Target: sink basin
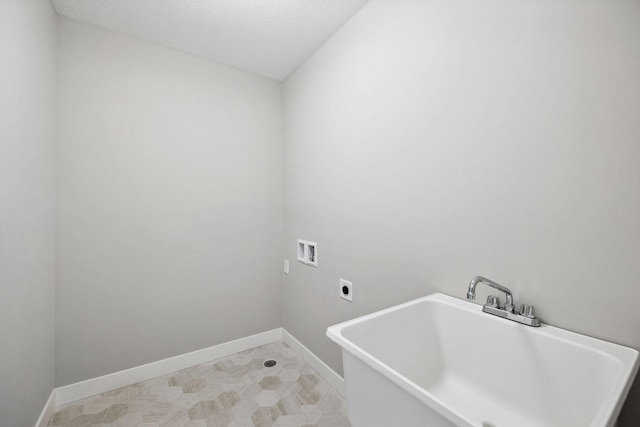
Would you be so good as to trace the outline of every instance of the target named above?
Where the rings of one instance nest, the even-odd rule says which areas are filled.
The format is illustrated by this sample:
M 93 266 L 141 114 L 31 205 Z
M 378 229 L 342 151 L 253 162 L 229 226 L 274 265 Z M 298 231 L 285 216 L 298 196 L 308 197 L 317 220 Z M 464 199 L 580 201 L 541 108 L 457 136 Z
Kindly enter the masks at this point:
M 354 427 L 425 426 L 445 426 L 524 427 L 613 426 L 638 368 L 638 354 L 636 350 L 543 324 L 537 329 L 484 313 L 479 305 L 441 294 L 432 295 L 330 327 L 326 334 L 342 348 L 350 421 Z

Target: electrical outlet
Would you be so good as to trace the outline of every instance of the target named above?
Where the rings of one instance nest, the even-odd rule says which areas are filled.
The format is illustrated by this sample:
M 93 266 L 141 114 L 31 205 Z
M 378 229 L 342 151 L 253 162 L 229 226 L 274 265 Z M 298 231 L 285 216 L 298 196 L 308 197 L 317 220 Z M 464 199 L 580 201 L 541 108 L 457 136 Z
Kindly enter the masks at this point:
M 343 279 L 340 279 L 339 288 L 339 293 L 340 297 L 350 302 L 352 302 L 353 296 L 353 284 L 350 282 Z

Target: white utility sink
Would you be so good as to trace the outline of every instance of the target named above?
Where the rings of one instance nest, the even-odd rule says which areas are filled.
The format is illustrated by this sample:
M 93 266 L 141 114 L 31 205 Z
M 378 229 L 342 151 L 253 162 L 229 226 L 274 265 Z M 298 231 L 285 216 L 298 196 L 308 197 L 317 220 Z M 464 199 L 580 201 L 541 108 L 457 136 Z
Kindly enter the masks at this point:
M 523 325 L 482 312 L 479 305 L 441 294 L 432 295 L 330 327 L 326 334 L 342 348 L 350 419 L 353 427 L 427 426 L 562 427 L 578 426 L 583 427 L 613 426 L 638 368 L 638 354 L 636 350 L 543 324 L 538 328 Z

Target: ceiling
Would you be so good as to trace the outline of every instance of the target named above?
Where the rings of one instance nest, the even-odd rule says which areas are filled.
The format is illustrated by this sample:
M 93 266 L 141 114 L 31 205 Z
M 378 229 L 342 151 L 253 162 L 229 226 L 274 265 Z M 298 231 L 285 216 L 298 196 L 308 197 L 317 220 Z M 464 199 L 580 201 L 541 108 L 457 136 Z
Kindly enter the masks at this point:
M 119 33 L 150 41 L 281 81 L 286 77 L 365 4 L 368 0 L 51 0 L 58 14 L 74 20 L 88 23 Z

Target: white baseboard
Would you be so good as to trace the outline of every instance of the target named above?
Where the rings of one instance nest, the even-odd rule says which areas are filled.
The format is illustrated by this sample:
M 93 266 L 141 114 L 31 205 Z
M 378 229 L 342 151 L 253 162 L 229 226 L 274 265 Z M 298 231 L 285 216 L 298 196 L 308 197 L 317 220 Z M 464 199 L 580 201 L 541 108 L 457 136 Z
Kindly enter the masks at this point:
M 337 391 L 344 397 L 346 394 L 344 379 L 320 359 L 285 329 L 282 329 L 282 340 L 290 346 L 294 352 L 304 360 Z
M 298 355 L 343 396 L 345 395 L 345 387 L 343 378 L 334 371 L 287 331 L 282 328 L 272 330 L 170 358 L 132 368 L 54 389 L 51 397 L 41 416 L 47 423 L 46 413 L 51 415 L 56 405 L 62 405 L 132 384 L 140 382 L 224 357 L 259 346 L 282 340 L 288 344 L 294 352 Z M 45 427 L 46 425 L 37 424 L 36 427 Z
M 55 410 L 56 402 L 56 390 L 54 389 L 51 393 L 49 398 L 46 403 L 34 427 L 47 427 L 49 421 L 53 415 Z
M 282 339 L 282 328 L 268 331 L 192 352 L 110 374 L 57 388 L 55 392 L 55 405 L 61 405 L 132 384 L 140 382 L 203 363 L 221 358 Z

